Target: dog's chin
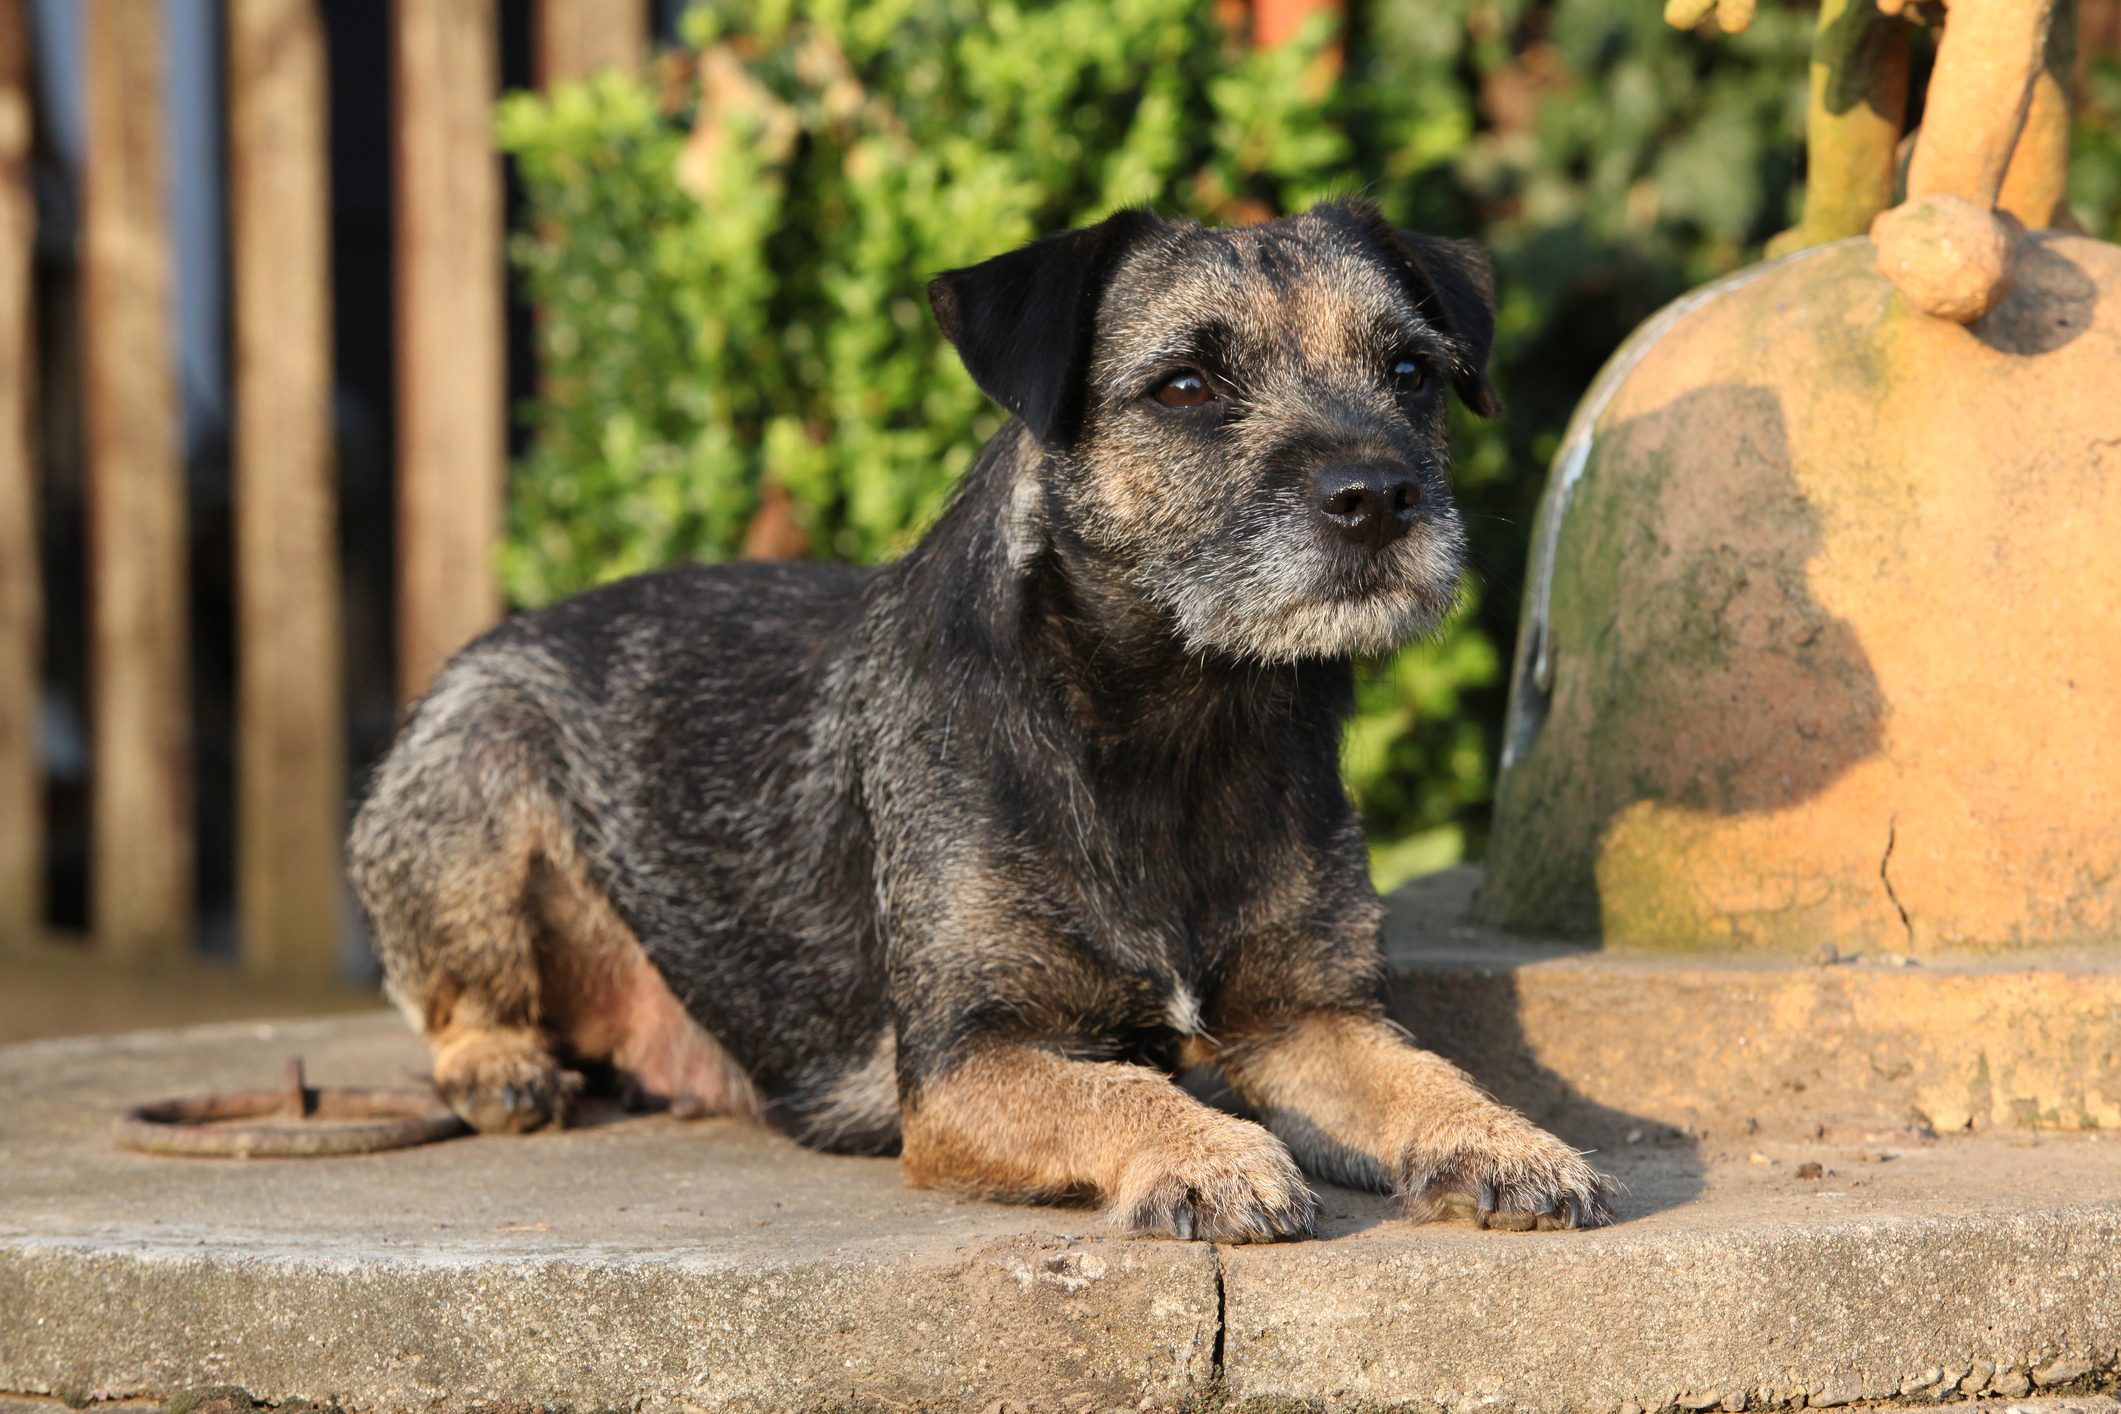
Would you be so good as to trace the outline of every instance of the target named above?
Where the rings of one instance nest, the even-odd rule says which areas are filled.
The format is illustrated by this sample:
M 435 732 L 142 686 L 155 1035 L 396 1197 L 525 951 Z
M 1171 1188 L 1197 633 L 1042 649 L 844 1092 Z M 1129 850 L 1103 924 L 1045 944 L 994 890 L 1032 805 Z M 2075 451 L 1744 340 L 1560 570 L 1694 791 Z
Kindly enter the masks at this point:
M 1386 654 L 1438 628 L 1457 604 L 1463 564 L 1463 537 L 1455 515 L 1426 526 L 1378 554 L 1350 555 L 1349 547 L 1301 529 L 1221 541 L 1212 551 L 1169 566 L 1143 587 L 1171 613 L 1182 642 L 1193 653 L 1267 664 Z
M 1268 664 L 1284 664 L 1316 659 L 1373 656 L 1389 653 L 1420 637 L 1434 632 L 1450 614 L 1459 593 L 1456 574 L 1447 577 L 1396 579 L 1389 583 L 1352 586 L 1330 580 L 1305 587 L 1286 586 L 1279 595 L 1240 595 L 1214 601 L 1192 600 L 1178 616 L 1181 635 L 1191 652 Z
M 1289 602 L 1272 611 L 1223 616 L 1184 626 L 1185 637 L 1194 651 L 1271 664 L 1386 654 L 1436 629 L 1450 611 L 1450 600 L 1408 590 L 1350 595 L 1326 594 Z

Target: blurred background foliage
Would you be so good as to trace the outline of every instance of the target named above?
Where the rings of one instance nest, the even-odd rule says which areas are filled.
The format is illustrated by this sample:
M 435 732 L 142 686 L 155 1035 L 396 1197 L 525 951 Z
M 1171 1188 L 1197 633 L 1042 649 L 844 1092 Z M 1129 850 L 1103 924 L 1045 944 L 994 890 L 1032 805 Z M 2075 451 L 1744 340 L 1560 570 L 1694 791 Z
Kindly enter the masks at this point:
M 1495 255 L 1502 297 L 1493 378 L 1510 411 L 1496 423 L 1460 418 L 1456 483 L 1473 532 L 1466 608 L 1442 636 L 1365 668 L 1345 754 L 1348 782 L 1368 821 L 1383 886 L 1481 850 L 1531 515 L 1547 463 L 1575 399 L 1625 332 L 1670 297 L 1746 261 L 1796 216 L 1811 9 L 1773 4 L 1739 37 L 1678 34 L 1648 0 L 1352 0 L 1343 31 L 1322 23 L 1289 45 L 1254 52 L 1219 20 L 1215 0 L 711 0 L 688 12 L 683 45 L 642 78 L 613 77 L 503 104 L 500 140 L 518 162 L 528 209 L 512 250 L 539 311 L 542 394 L 525 412 L 532 437 L 514 473 L 504 577 L 512 599 L 529 606 L 656 564 L 765 552 L 872 561 L 896 554 L 925 526 L 1000 415 L 975 389 L 927 317 L 924 279 L 1134 202 L 1219 224 L 1259 219 L 1334 193 L 1364 192 L 1404 225 L 1481 238 Z M 2110 235 L 2121 214 L 2121 70 L 2097 69 L 2085 109 L 2078 185 L 2088 223 Z
M 2121 242 L 2121 55 L 2106 53 L 2093 57 L 2078 97 L 2078 110 L 2072 147 L 2070 194 L 2074 213 L 2088 233 L 2113 242 Z

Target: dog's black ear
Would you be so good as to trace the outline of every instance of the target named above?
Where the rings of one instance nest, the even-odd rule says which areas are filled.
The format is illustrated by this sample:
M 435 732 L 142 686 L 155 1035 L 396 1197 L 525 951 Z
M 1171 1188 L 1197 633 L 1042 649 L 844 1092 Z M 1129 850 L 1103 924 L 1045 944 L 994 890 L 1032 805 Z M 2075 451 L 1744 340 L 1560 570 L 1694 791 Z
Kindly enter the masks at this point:
M 1502 408 L 1485 374 L 1495 334 L 1494 275 L 1486 252 L 1476 243 L 1396 229 L 1366 199 L 1335 202 L 1325 208 L 1354 223 L 1369 247 L 1396 268 L 1421 315 L 1453 343 L 1459 356 L 1450 381 L 1464 404 L 1483 416 L 1495 416 Z
M 1495 416 L 1502 407 L 1486 377 L 1486 369 L 1492 349 L 1496 321 L 1494 280 L 1489 256 L 1477 243 L 1400 230 L 1393 233 L 1416 281 L 1418 298 L 1424 291 L 1428 297 L 1419 300 L 1422 312 L 1460 347 L 1464 362 L 1453 374 L 1453 387 L 1469 408 L 1483 416 Z
M 1098 302 L 1121 256 L 1163 226 L 1151 212 L 1130 207 L 1095 225 L 1044 239 L 974 266 L 943 272 L 927 286 L 936 320 L 980 388 L 1023 422 L 1042 442 L 1065 443 L 1078 430 L 1085 404 L 1087 370 Z

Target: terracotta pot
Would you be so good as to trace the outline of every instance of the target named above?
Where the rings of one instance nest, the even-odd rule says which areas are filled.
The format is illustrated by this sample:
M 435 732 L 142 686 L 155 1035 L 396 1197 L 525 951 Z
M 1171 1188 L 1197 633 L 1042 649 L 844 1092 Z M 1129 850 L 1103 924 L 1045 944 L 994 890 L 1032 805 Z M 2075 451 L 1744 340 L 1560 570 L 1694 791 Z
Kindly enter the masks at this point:
M 2046 231 L 2018 238 L 2006 299 L 1971 326 L 1924 317 L 1896 298 L 1867 239 L 1840 241 L 1750 269 L 1684 298 L 1642 327 L 1600 375 L 1563 442 L 1537 529 L 1482 914 L 1515 930 L 1599 933 L 1615 947 L 1872 948 L 1908 952 L 2121 943 L 2121 247 Z

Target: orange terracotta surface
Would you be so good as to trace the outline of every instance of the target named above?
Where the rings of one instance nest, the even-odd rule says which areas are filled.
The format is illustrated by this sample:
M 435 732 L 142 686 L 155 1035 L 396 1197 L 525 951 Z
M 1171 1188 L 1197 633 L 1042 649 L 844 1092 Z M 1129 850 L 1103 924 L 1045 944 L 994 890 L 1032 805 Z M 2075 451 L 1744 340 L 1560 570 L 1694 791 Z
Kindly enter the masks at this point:
M 1565 445 L 1535 539 L 1534 566 L 1482 916 L 1515 930 L 1601 932 L 1612 946 L 1810 949 L 1824 941 L 1921 953 L 2121 942 L 2121 247 L 2043 232 L 2022 240 L 2005 302 L 1969 327 L 1920 316 L 1896 297 L 1864 239 L 1812 249 L 1697 293 L 1618 353 L 1578 417 L 1590 434 L 1572 475 Z

